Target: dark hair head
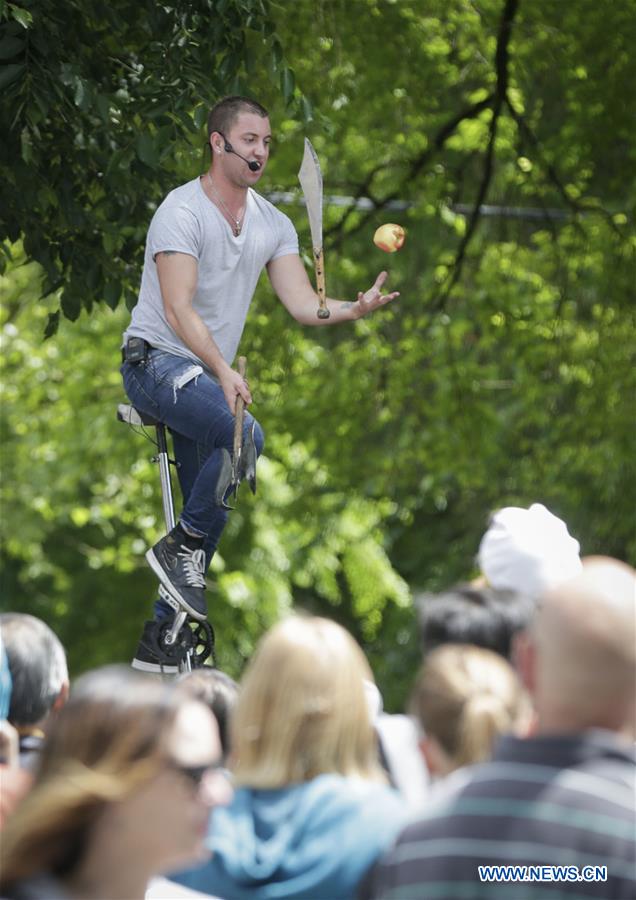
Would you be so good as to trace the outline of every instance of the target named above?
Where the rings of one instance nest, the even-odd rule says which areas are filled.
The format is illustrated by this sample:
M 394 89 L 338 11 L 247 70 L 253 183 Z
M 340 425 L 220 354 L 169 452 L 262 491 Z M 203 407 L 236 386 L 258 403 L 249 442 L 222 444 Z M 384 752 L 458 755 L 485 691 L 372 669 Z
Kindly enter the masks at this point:
M 179 705 L 172 684 L 159 681 L 122 665 L 110 665 L 86 673 L 75 681 L 66 705 L 52 724 L 43 747 L 39 773 L 41 779 L 56 771 L 60 763 L 70 759 L 78 760 L 83 766 L 99 768 L 104 762 L 114 770 L 126 770 L 130 763 L 150 757 L 163 749 L 166 731 L 172 723 Z
M 260 104 L 249 98 L 238 95 L 226 96 L 215 104 L 208 116 L 208 141 L 213 132 L 217 132 L 226 136 L 239 115 L 244 112 L 254 113 L 266 119 L 270 113 Z
M 211 667 L 202 667 L 184 675 L 179 679 L 178 684 L 181 689 L 205 703 L 214 715 L 218 726 L 223 756 L 225 760 L 230 752 L 229 731 L 230 718 L 238 697 L 239 688 L 237 683 L 229 676 L 223 672 Z
M 16 727 L 34 725 L 47 716 L 68 679 L 68 672 L 65 652 L 61 643 L 50 627 L 41 620 L 31 615 L 16 613 L 0 614 L 0 627 L 12 680 L 12 689 L 8 720 Z
M 415 598 L 418 614 L 421 647 L 424 654 L 443 644 L 470 644 L 492 650 L 510 660 L 512 637 L 528 624 L 535 606 L 532 600 L 524 595 L 512 591 L 496 590 L 489 587 L 476 587 L 470 584 L 461 584 L 441 593 L 422 593 Z
M 105 807 L 128 796 L 142 784 L 152 779 L 167 756 L 167 745 L 184 698 L 172 684 L 166 684 L 124 666 L 110 666 L 84 674 L 74 683 L 69 700 L 55 719 L 47 736 L 33 787 L 12 816 L 3 835 L 0 857 L 2 862 L 1 890 L 8 884 L 42 871 L 61 877 L 72 871 L 82 857 L 91 828 Z

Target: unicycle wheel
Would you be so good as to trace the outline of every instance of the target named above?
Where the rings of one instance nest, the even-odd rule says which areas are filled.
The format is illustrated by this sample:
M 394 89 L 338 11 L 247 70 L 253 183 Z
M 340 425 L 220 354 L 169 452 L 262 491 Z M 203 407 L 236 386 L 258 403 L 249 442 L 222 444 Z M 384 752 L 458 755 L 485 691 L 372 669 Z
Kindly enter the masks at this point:
M 198 668 L 203 666 L 209 658 L 211 660 L 212 666 L 216 668 L 215 645 L 215 636 L 213 626 L 207 621 L 190 623 L 192 626 L 190 630 L 193 651 L 191 659 L 192 668 Z M 184 627 L 188 627 L 187 623 Z

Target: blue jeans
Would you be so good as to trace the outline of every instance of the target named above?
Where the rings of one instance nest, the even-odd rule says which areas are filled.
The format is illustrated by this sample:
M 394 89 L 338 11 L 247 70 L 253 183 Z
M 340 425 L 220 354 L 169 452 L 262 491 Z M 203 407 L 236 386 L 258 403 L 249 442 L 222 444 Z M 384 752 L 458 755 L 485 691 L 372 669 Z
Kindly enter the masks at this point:
M 121 368 L 126 393 L 135 408 L 165 423 L 172 435 L 183 504 L 180 520 L 189 530 L 204 537 L 203 547 L 206 557 L 206 572 L 227 521 L 227 511 L 215 503 L 215 492 L 222 462 L 222 448 L 232 453 L 235 417 L 230 412 L 221 387 L 215 380 L 189 360 L 158 349 L 151 349 L 146 360 L 135 365 L 125 361 Z M 263 431 L 254 418 L 246 411 L 244 423 L 244 439 L 254 423 L 254 432 L 257 454 L 262 452 L 264 441 Z M 170 607 L 159 599 L 155 605 L 156 618 L 172 614 Z

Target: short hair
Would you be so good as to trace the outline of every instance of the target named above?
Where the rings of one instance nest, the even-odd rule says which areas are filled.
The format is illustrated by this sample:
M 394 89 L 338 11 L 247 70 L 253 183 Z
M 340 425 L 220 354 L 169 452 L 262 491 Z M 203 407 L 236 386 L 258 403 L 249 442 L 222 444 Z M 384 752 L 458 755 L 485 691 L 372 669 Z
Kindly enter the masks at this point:
M 205 703 L 212 712 L 217 722 L 224 760 L 228 756 L 230 749 L 230 719 L 237 702 L 239 687 L 237 682 L 224 672 L 209 666 L 205 666 L 182 675 L 177 682 L 180 688 L 189 695 L 198 699 Z
M 509 660 L 511 656 L 513 636 L 528 625 L 535 608 L 535 602 L 527 596 L 511 591 L 498 590 L 488 587 L 476 587 L 470 584 L 460 584 L 440 593 L 421 593 L 414 599 L 417 606 L 421 648 L 424 654 L 443 644 L 452 643 L 471 644 L 489 649 Z
M 66 656 L 62 643 L 48 625 L 34 616 L 18 613 L 0 614 L 0 626 L 13 684 L 8 719 L 15 727 L 32 725 L 43 719 L 51 710 L 63 687 L 68 681 L 68 670 Z
M 432 651 L 423 661 L 411 698 L 411 711 L 423 728 L 427 736 L 435 738 L 448 757 L 452 768 L 479 762 L 491 757 L 495 741 L 499 736 L 512 731 L 521 724 L 527 724 L 530 713 L 530 703 L 512 667 L 497 653 L 480 647 L 458 644 L 447 644 Z
M 377 744 L 363 682 L 373 680 L 369 665 L 361 649 L 347 631 L 335 622 L 321 618 L 293 616 L 276 625 L 262 638 L 244 676 L 231 727 L 235 783 L 254 788 L 275 788 L 304 782 L 326 773 L 386 780 L 378 763 Z
M 231 95 L 223 98 L 214 105 L 209 114 L 207 123 L 208 141 L 212 133 L 216 132 L 227 135 L 239 115 L 244 112 L 254 113 L 266 119 L 269 115 L 267 109 L 257 102 L 247 97 L 238 95 Z

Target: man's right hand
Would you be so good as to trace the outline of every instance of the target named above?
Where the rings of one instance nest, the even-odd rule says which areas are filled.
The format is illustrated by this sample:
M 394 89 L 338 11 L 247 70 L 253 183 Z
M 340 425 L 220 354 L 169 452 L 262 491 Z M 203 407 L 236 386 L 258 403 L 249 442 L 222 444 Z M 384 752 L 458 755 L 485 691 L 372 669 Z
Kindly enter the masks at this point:
M 227 403 L 232 415 L 236 415 L 236 399 L 240 394 L 247 405 L 251 404 L 252 398 L 247 382 L 237 371 L 228 367 L 218 377 Z

